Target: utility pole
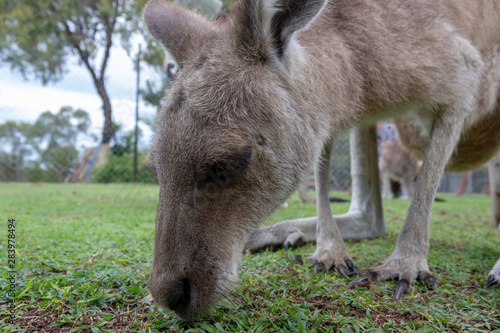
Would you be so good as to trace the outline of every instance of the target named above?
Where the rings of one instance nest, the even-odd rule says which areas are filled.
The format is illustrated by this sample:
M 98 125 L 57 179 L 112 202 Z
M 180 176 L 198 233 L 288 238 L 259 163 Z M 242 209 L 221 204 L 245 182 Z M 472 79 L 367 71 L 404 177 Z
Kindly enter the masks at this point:
M 133 178 L 133 182 L 137 182 L 138 166 L 138 154 L 137 147 L 138 149 L 139 130 L 138 126 L 139 116 L 139 106 L 140 74 L 140 70 L 141 50 L 141 46 L 139 43 L 139 49 L 137 54 L 136 65 L 136 97 L 135 120 L 135 131 L 134 154 L 134 165 Z

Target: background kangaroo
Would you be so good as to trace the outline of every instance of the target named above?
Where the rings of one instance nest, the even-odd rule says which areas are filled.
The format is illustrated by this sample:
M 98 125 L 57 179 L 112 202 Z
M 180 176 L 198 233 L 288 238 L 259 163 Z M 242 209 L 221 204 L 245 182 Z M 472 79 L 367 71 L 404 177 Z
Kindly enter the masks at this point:
M 500 2 L 488 0 L 330 0 L 240 0 L 234 6 L 233 21 L 221 26 L 193 13 L 161 0 L 151 0 L 144 10 L 144 17 L 150 33 L 172 53 L 181 69 L 158 119 L 158 131 L 151 149 L 151 164 L 157 171 L 160 188 L 150 289 L 157 303 L 173 310 L 184 320 L 193 320 L 206 312 L 236 279 L 242 250 L 254 231 L 294 190 L 316 164 L 317 179 L 325 179 L 330 143 L 337 133 L 350 127 L 367 125 L 385 117 L 399 117 L 400 134 L 405 126 L 408 138 L 401 134 L 401 140 L 424 160 L 412 201 L 392 255 L 381 264 L 368 270 L 356 281 L 398 279 L 395 297 L 408 290 L 411 282 L 417 279 L 431 286 L 437 285 L 427 265 L 430 211 L 440 177 L 446 166 L 469 168 L 488 161 L 498 150 L 500 139 L 500 111 L 498 106 L 500 77 Z M 341 272 L 354 267 L 324 193 L 326 187 L 318 182 L 317 250 L 307 257 L 314 269 L 324 271 L 335 267 Z M 370 142 L 370 131 L 359 130 L 353 142 Z M 500 280 L 498 263 L 490 274 L 492 281 Z
M 381 147 L 381 154 L 379 158 L 379 165 L 382 181 L 382 195 L 383 199 L 391 199 L 393 195 L 391 188 L 391 180 L 396 180 L 400 182 L 403 194 L 399 199 L 412 199 L 414 190 L 413 185 L 414 180 L 418 173 L 418 161 L 409 153 L 404 149 L 398 140 L 386 141 L 380 143 Z

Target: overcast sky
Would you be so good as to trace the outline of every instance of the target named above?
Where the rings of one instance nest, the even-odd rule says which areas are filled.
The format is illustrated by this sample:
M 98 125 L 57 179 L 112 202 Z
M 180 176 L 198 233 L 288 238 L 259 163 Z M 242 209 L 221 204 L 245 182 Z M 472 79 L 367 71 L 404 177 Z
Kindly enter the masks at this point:
M 62 106 L 70 106 L 83 109 L 90 114 L 92 123 L 92 133 L 100 135 L 103 124 L 102 103 L 96 92 L 88 71 L 84 67 L 79 65 L 76 57 L 68 62 L 68 71 L 61 81 L 43 86 L 40 81 L 31 78 L 27 81 L 17 72 L 13 72 L 6 66 L 0 66 L 0 124 L 8 120 L 34 122 L 41 113 L 47 111 L 57 113 Z M 123 49 L 114 46 L 106 73 L 106 85 L 113 105 L 113 121 L 124 124 L 125 129 L 133 129 L 135 119 L 135 107 L 136 75 L 133 62 Z M 148 79 L 162 79 L 157 73 L 151 73 L 146 66 L 141 66 L 141 80 L 142 84 Z M 152 107 L 147 107 L 141 102 L 139 107 L 140 117 L 152 118 L 157 110 Z M 151 136 L 151 132 L 148 126 L 141 124 L 144 135 L 142 143 L 147 144 Z

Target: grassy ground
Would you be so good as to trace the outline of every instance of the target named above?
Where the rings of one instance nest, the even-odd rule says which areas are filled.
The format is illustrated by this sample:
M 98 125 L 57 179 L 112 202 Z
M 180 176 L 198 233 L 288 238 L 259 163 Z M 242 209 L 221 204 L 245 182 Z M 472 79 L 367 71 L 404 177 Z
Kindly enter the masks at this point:
M 349 281 L 332 271 L 325 275 L 315 274 L 305 267 L 295 265 L 287 258 L 293 258 L 293 253 L 313 252 L 313 245 L 289 251 L 266 251 L 252 255 L 245 255 L 240 272 L 240 284 L 200 322 L 189 324 L 179 321 L 170 313 L 161 310 L 143 298 L 148 294 L 147 279 L 152 256 L 154 225 L 158 187 L 137 185 L 63 185 L 41 184 L 0 184 L 1 254 L 0 326 L 4 332 L 229 332 L 304 332 L 417 331 L 421 332 L 452 331 L 488 332 L 500 329 L 500 289 L 484 289 L 488 271 L 500 255 L 498 234 L 489 222 L 491 217 L 489 198 L 476 194 L 462 198 L 441 195 L 447 202 L 434 204 L 431 228 L 431 248 L 428 265 L 439 280 L 439 292 L 427 290 L 416 283 L 411 293 L 395 303 L 391 297 L 395 283 L 390 281 L 348 290 L 344 287 Z M 409 202 L 394 200 L 384 202 L 388 233 L 377 239 L 346 243 L 358 268 L 368 267 L 390 255 Z M 8 219 L 16 219 L 15 225 L 17 269 L 14 325 L 8 326 L 7 300 L 8 284 L 7 249 Z M 274 214 L 267 223 L 315 214 L 314 204 L 300 203 L 294 195 L 288 202 L 289 207 Z M 333 204 L 335 213 L 345 212 L 349 204 Z

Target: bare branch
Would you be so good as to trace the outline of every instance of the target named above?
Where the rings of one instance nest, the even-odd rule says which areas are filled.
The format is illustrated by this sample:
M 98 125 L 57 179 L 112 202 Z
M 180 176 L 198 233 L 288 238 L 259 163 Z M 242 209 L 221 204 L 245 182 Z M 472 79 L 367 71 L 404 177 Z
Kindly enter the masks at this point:
M 75 37 L 75 33 L 72 32 L 69 26 L 67 21 L 64 21 L 63 23 L 65 27 L 65 32 L 71 44 L 77 51 L 81 59 L 89 71 L 92 77 L 94 82 L 96 83 L 100 80 L 99 79 L 96 74 L 94 69 L 90 63 L 89 58 L 88 52 L 85 50 L 81 48 L 78 37 Z
M 110 54 L 110 52 L 112 44 L 112 37 L 114 29 L 116 23 L 116 19 L 118 11 L 118 6 L 114 8 L 116 14 L 111 17 L 111 19 L 108 15 L 109 22 L 106 22 L 106 42 L 105 51 L 103 59 L 101 66 L 100 73 L 101 78 L 103 78 L 104 74 Z

